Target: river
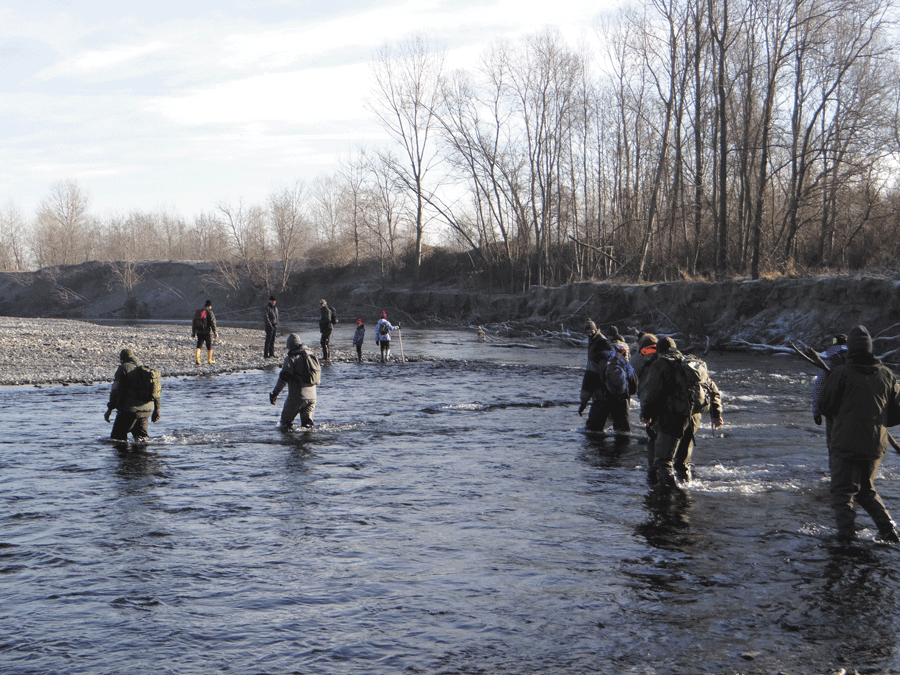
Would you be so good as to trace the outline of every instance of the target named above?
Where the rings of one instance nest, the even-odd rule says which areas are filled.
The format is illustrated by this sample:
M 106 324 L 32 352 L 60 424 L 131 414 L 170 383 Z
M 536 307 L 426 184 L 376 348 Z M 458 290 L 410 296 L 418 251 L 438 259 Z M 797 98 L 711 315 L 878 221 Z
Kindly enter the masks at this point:
M 714 437 L 707 423 L 697 441 L 695 479 L 685 490 L 659 494 L 645 484 L 645 442 L 639 429 L 627 440 L 583 432 L 576 404 L 585 353 L 571 347 L 509 348 L 477 343 L 469 332 L 403 330 L 404 352 L 441 358 L 410 363 L 337 363 L 324 367 L 314 431 L 283 433 L 276 427 L 281 406 L 267 402 L 278 370 L 164 380 L 162 420 L 151 427 L 152 441 L 145 449 L 114 447 L 103 419 L 109 384 L 0 388 L 0 673 L 14 673 L 769 673 L 823 673 L 839 668 L 899 673 L 900 547 L 877 543 L 869 516 L 855 546 L 837 547 L 829 504 L 824 435 L 807 410 L 814 372 L 794 359 L 711 354 L 706 361 L 723 394 L 726 425 Z M 898 457 L 887 457 L 877 485 L 889 509 L 900 516 Z

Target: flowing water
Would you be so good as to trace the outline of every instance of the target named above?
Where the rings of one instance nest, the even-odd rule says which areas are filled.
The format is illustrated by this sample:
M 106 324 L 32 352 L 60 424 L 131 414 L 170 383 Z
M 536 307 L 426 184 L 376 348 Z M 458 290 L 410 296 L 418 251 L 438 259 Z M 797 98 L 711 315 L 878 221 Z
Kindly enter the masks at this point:
M 645 481 L 645 443 L 639 428 L 628 441 L 582 431 L 576 403 L 585 353 L 575 348 L 507 349 L 475 343 L 470 333 L 405 331 L 404 351 L 446 359 L 403 364 L 339 363 L 325 367 L 313 432 L 283 433 L 276 428 L 280 406 L 267 403 L 278 370 L 164 380 L 163 415 L 147 448 L 117 449 L 102 418 L 109 385 L 0 388 L 0 673 L 749 673 L 822 673 L 841 668 L 899 672 L 900 547 L 876 543 L 866 514 L 857 545 L 837 547 L 828 500 L 823 430 L 813 425 L 807 402 L 814 373 L 795 360 L 726 355 L 706 359 L 724 398 L 726 427 L 714 437 L 707 426 L 698 439 L 695 480 L 686 490 L 660 495 Z M 877 484 L 889 508 L 900 515 L 898 457 L 887 457 Z

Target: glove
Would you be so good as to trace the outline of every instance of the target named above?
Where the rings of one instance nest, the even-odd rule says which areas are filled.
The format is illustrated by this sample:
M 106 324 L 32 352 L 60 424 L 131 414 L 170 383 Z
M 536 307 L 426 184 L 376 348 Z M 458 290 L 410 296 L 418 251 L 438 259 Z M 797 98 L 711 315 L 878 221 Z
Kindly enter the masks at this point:
M 110 422 L 111 412 L 112 412 L 112 408 L 108 408 L 105 414 L 104 415 L 104 419 L 106 422 Z
M 822 424 L 822 418 L 820 414 L 816 414 L 815 416 L 814 414 L 814 420 L 815 424 L 821 426 Z
M 274 393 L 270 393 L 269 396 L 270 404 L 275 405 L 277 397 L 278 396 Z
M 589 401 L 585 401 L 580 404 L 578 411 L 579 416 L 582 416 L 584 411 L 587 407 Z
M 161 417 L 161 415 L 159 410 L 158 408 L 153 411 L 153 412 L 151 416 L 151 421 L 154 423 L 158 422 Z
M 402 327 L 401 326 L 399 322 L 396 326 L 396 327 L 398 330 Z

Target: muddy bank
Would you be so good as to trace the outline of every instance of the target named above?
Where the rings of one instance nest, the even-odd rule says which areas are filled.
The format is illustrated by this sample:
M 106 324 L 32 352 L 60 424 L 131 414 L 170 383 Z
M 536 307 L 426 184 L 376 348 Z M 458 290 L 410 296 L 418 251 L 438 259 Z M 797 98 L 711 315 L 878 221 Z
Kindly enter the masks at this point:
M 384 308 L 393 319 L 412 325 L 487 325 L 515 336 L 544 331 L 579 331 L 588 317 L 603 327 L 614 323 L 623 331 L 629 327 L 680 336 L 682 341 L 726 349 L 741 347 L 742 343 L 782 344 L 791 339 L 819 345 L 835 332 L 844 332 L 857 323 L 864 323 L 876 337 L 876 350 L 882 355 L 900 347 L 900 285 L 895 279 L 867 277 L 829 277 L 814 279 L 736 280 L 716 283 L 684 282 L 640 285 L 582 282 L 554 288 L 535 286 L 525 293 L 513 295 L 463 289 L 448 283 L 417 284 L 362 278 L 348 267 L 334 270 L 307 270 L 292 277 L 290 290 L 278 294 L 283 321 L 314 321 L 318 315 L 318 298 L 326 297 L 345 323 L 358 317 L 373 321 Z M 59 317 L 87 319 L 187 320 L 206 298 L 212 299 L 219 320 L 253 326 L 260 320 L 269 291 L 226 280 L 211 263 L 156 262 L 135 264 L 130 286 L 126 289 L 121 266 L 104 262 L 46 269 L 31 273 L 0 273 L 0 315 L 19 317 Z

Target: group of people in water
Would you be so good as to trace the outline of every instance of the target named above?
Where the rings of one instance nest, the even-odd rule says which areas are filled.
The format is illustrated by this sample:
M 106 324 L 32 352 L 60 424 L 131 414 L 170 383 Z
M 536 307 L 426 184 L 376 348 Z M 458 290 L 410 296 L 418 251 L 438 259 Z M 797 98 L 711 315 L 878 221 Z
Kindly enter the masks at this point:
M 703 361 L 690 354 L 681 354 L 672 338 L 639 333 L 631 349 L 615 326 L 610 327 L 606 337 L 590 319 L 584 329 L 588 336 L 588 356 L 581 387 L 579 415 L 590 405 L 586 430 L 602 432 L 609 417 L 615 433 L 630 433 L 629 413 L 631 396 L 637 396 L 640 404 L 640 417 L 648 437 L 648 482 L 662 489 L 674 489 L 692 480 L 691 454 L 702 413 L 708 412 L 713 429 L 723 425 L 721 396 Z M 847 334 L 836 335 L 824 358 L 809 359 L 821 367 L 812 391 L 812 413 L 815 424 L 825 423 L 830 475 L 830 498 L 840 542 L 854 540 L 856 533 L 854 504 L 859 504 L 872 518 L 878 530 L 877 538 L 885 542 L 900 543 L 895 524 L 874 487 L 874 478 L 890 443 L 900 450 L 886 428 L 900 423 L 900 385 L 892 371 L 874 356 L 872 338 L 865 326 L 857 325 Z
M 723 425 L 721 394 L 702 359 L 682 353 L 671 337 L 639 332 L 630 346 L 613 325 L 603 334 L 590 319 L 584 328 L 588 338 L 587 361 L 581 383 L 579 415 L 589 408 L 586 430 L 601 433 L 610 419 L 615 434 L 631 434 L 630 401 L 636 395 L 640 406 L 640 419 L 647 436 L 647 480 L 660 489 L 676 489 L 692 479 L 692 451 L 703 413 L 708 413 L 714 430 Z M 859 504 L 873 518 L 881 541 L 900 542 L 895 525 L 873 483 L 890 442 L 900 449 L 886 429 L 900 423 L 900 385 L 895 375 L 874 356 L 871 336 L 864 326 L 856 326 L 846 334 L 836 335 L 823 358 L 815 357 L 821 369 L 813 386 L 811 410 L 815 424 L 825 424 L 830 474 L 830 499 L 840 540 L 853 540 L 856 532 L 854 504 Z M 148 422 L 160 419 L 159 373 L 145 367 L 130 349 L 122 349 L 104 419 L 118 411 L 110 437 L 125 442 L 129 433 L 139 442 L 148 439 Z M 289 390 L 280 418 L 281 428 L 290 429 L 299 414 L 302 429 L 313 428 L 317 386 L 321 378 L 321 363 L 317 355 L 292 332 L 286 338 L 287 353 L 269 399 L 273 405 L 286 386 Z M 192 321 L 192 337 L 196 337 L 196 363 L 205 345 L 208 363 L 213 363 L 212 339 L 219 334 L 209 299 Z M 272 295 L 264 311 L 264 358 L 274 357 L 278 318 L 276 299 Z M 330 341 L 337 314 L 322 298 L 319 324 L 323 362 L 331 362 Z M 391 333 L 401 327 L 390 323 L 384 311 L 375 327 L 381 362 L 390 360 Z M 352 341 L 360 362 L 366 329 L 363 320 L 358 318 Z

